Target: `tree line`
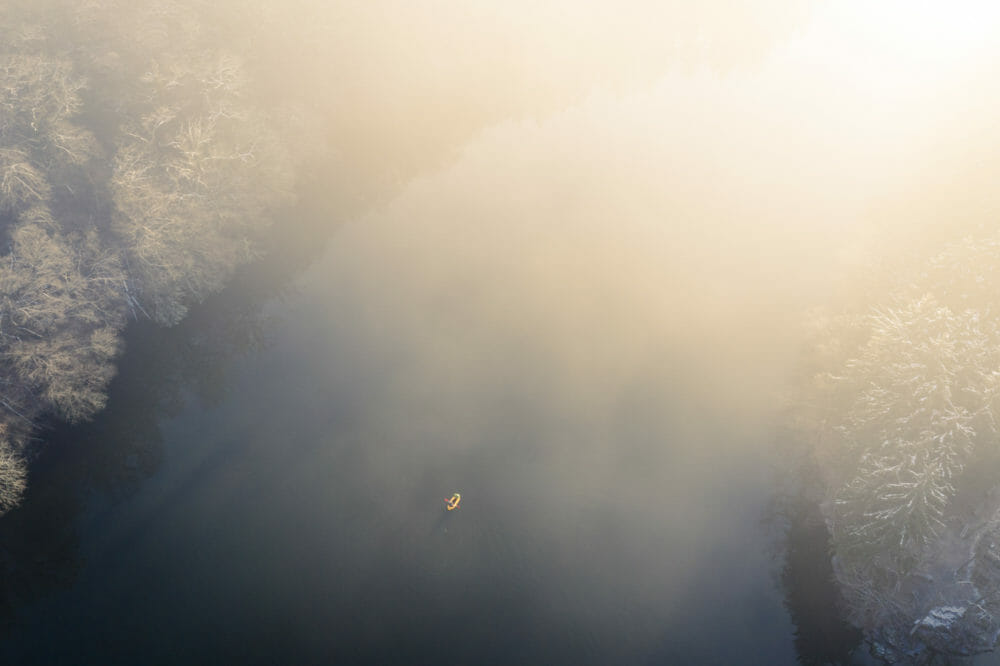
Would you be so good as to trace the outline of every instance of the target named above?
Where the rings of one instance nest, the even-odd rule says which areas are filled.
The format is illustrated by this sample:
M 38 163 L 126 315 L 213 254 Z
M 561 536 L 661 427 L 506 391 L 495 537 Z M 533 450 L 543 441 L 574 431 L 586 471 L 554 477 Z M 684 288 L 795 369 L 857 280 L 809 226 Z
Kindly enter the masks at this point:
M 788 36 L 810 11 L 811 0 L 763 0 L 750 11 L 736 0 L 662 9 L 669 20 L 649 22 L 649 3 L 577 4 L 557 18 L 562 40 L 551 40 L 551 10 L 526 0 L 500 6 L 467 4 L 459 8 L 377 0 L 354 2 L 244 0 L 4 0 L 0 8 L 0 383 L 0 512 L 15 502 L 24 485 L 24 463 L 36 422 L 46 414 L 79 422 L 101 409 L 127 321 L 146 318 L 165 325 L 177 323 L 191 305 L 222 286 L 239 265 L 260 255 L 272 221 L 301 192 L 322 191 L 343 216 L 356 214 L 423 168 L 448 160 L 462 143 L 488 124 L 560 109 L 595 88 L 617 89 L 656 79 L 669 68 L 699 62 L 724 70 L 759 60 L 776 41 Z
M 931 583 L 926 573 L 937 559 L 948 557 L 945 543 L 961 542 L 971 532 L 972 509 L 982 502 L 1000 458 L 997 442 L 1000 413 L 1000 314 L 994 296 L 1000 274 L 1000 233 L 985 232 L 953 242 L 925 256 L 912 256 L 887 269 L 881 289 L 835 315 L 814 313 L 815 328 L 810 363 L 811 384 L 799 404 L 800 432 L 812 438 L 826 477 L 824 510 L 831 539 L 832 556 L 850 616 L 857 625 L 900 646 L 914 643 L 911 629 L 925 611 L 911 590 Z M 960 598 L 957 587 L 945 593 Z
M 103 407 L 124 327 L 131 318 L 148 318 L 165 325 L 178 323 L 189 306 L 221 288 L 237 266 L 257 256 L 263 232 L 276 212 L 293 201 L 296 143 L 290 135 L 289 114 L 254 97 L 248 89 L 248 74 L 241 54 L 224 48 L 196 2 L 119 3 L 108 2 L 6 2 L 0 10 L 0 395 L 0 512 L 13 505 L 24 490 L 31 438 L 39 418 L 49 413 L 72 422 L 88 418 Z

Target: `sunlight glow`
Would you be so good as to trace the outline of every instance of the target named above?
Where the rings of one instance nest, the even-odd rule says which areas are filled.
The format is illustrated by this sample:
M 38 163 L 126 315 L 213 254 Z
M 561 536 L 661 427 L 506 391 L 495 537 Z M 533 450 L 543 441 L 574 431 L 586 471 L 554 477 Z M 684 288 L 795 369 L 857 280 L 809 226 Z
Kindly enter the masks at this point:
M 888 0 L 883 2 L 830 2 L 816 15 L 812 33 L 808 38 L 829 51 L 839 60 L 845 60 L 867 71 L 867 77 L 878 78 L 880 85 L 890 88 L 922 86 L 948 77 L 982 59 L 984 52 L 995 47 L 992 38 L 1000 25 L 1000 3 L 978 1 L 942 2 Z

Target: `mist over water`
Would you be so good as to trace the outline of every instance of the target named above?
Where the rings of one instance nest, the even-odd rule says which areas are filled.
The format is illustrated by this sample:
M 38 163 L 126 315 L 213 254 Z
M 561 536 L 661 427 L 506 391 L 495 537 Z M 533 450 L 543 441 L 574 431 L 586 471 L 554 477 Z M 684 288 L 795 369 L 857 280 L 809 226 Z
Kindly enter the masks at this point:
M 44 460 L 23 510 L 6 519 L 11 542 L 46 552 L 46 563 L 4 580 L 10 595 L 0 653 L 10 663 L 565 663 L 817 663 L 794 633 L 803 620 L 786 566 L 791 548 L 767 521 L 783 474 L 796 472 L 777 443 L 806 342 L 805 311 L 870 296 L 865 270 L 992 224 L 996 50 L 970 20 L 909 28 L 887 41 L 863 9 L 821 4 L 785 13 L 785 3 L 761 3 L 763 17 L 790 16 L 739 41 L 740 24 L 678 14 L 673 35 L 705 32 L 705 40 L 676 38 L 675 63 L 657 51 L 656 23 L 639 11 L 585 10 L 569 19 L 479 5 L 431 19 L 436 3 L 407 3 L 384 16 L 362 4 L 311 14 L 313 30 L 297 32 L 295 19 L 276 17 L 275 34 L 312 35 L 283 62 L 260 44 L 261 90 L 275 95 L 306 85 L 318 109 L 343 114 L 319 125 L 334 154 L 316 171 L 305 208 L 334 213 L 328 225 L 287 225 L 286 252 L 252 268 L 178 329 L 132 340 L 107 410 L 91 425 L 59 436 L 91 441 L 121 478 L 79 472 L 81 452 Z M 814 552 L 802 581 L 831 575 L 818 511 L 804 512 L 813 521 L 801 551 Z M 35 515 L 66 515 L 58 550 L 22 525 Z M 819 583 L 814 597 L 832 601 L 809 616 L 818 624 L 839 622 L 836 595 Z M 920 49 L 941 38 L 949 57 L 927 58 Z M 462 508 L 446 514 L 442 500 L 459 490 Z M 73 489 L 53 498 L 44 480 Z M 469 26 L 493 28 L 481 44 Z M 54 616 L 60 618 L 60 641 L 50 641 Z M 850 644 L 842 657 L 866 663 Z

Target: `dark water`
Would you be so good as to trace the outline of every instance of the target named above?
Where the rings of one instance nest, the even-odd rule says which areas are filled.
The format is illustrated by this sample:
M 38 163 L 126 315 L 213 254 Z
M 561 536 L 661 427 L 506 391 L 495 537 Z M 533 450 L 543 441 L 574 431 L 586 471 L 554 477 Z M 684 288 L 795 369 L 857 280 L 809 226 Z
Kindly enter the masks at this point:
M 447 410 L 390 415 L 413 426 L 406 432 L 383 430 L 378 412 L 392 362 L 349 344 L 351 323 L 326 327 L 292 316 L 316 304 L 290 298 L 267 351 L 241 357 L 228 373 L 224 396 L 207 405 L 196 397 L 162 422 L 155 467 L 148 479 L 107 481 L 107 487 L 47 508 L 42 497 L 28 499 L 40 540 L 52 539 L 44 531 L 58 524 L 72 542 L 61 557 L 31 573 L 45 589 L 13 611 L 1 649 L 5 663 L 730 663 L 754 654 L 761 664 L 794 662 L 791 630 L 760 521 L 768 498 L 766 462 L 739 461 L 721 469 L 695 450 L 731 433 L 720 427 L 677 424 L 676 434 L 688 441 L 670 443 L 668 431 L 620 433 L 629 446 L 672 446 L 674 466 L 616 475 L 615 483 L 594 480 L 624 461 L 573 456 L 573 442 L 558 442 L 557 456 L 542 450 L 552 436 L 526 404 L 497 409 L 495 426 L 472 441 L 440 441 Z M 41 471 L 37 483 L 66 483 L 79 452 L 70 451 Z M 103 443 L 126 473 L 143 457 L 124 442 Z M 94 427 L 98 436 L 115 436 L 113 419 L 131 416 L 114 410 Z M 465 494 L 463 508 L 446 514 L 441 498 L 457 488 Z M 499 386 L 513 403 L 524 386 Z M 38 558 L 51 557 L 43 543 Z
M 0 662 L 14 664 L 723 664 L 866 663 L 858 634 L 840 622 L 821 517 L 779 433 L 782 398 L 795 363 L 797 316 L 825 295 L 841 222 L 862 207 L 863 193 L 844 198 L 837 186 L 861 188 L 867 148 L 819 145 L 834 157 L 815 167 L 813 126 L 782 149 L 755 101 L 769 80 L 725 85 L 710 76 L 667 83 L 647 99 L 591 100 L 548 125 L 525 122 L 498 126 L 448 166 L 386 193 L 339 228 L 288 242 L 293 249 L 251 269 L 173 330 L 136 324 L 107 408 L 91 425 L 50 429 L 24 505 L 0 520 Z M 807 117 L 826 101 L 805 91 L 780 110 L 789 120 Z M 444 512 L 444 497 L 462 492 L 462 509 Z M 808 203 L 810 225 L 792 226 Z M 766 146 L 771 170 L 758 168 Z
M 777 444 L 778 397 L 792 355 L 778 325 L 797 302 L 799 284 L 775 289 L 770 267 L 708 254 L 716 235 L 639 222 L 612 226 L 584 206 L 564 206 L 594 174 L 544 182 L 545 193 L 517 192 L 511 183 L 536 181 L 548 166 L 502 163 L 503 173 L 484 178 L 482 158 L 412 184 L 335 232 L 288 243 L 296 248 L 248 271 L 174 330 L 136 324 L 106 411 L 89 425 L 45 431 L 50 446 L 35 467 L 26 504 L 0 521 L 3 597 L 0 660 L 13 664 L 783 664 L 850 660 L 859 638 L 839 623 L 822 528 L 780 482 L 790 468 Z M 443 499 L 459 490 L 463 507 L 448 514 Z M 505 142 L 507 128 L 486 142 L 486 155 Z M 546 226 L 524 212 L 546 210 Z M 702 253 L 697 271 L 687 256 Z
M 433 291 L 405 265 L 381 275 L 367 266 L 367 239 L 380 224 L 337 232 L 325 257 L 279 296 L 253 271 L 175 330 L 136 327 L 107 411 L 88 426 L 53 431 L 26 505 L 0 523 L 8 572 L 1 658 L 9 664 L 276 663 L 304 664 L 795 663 L 797 651 L 851 651 L 851 644 L 796 640 L 788 603 L 800 624 L 837 627 L 835 609 L 796 602 L 795 592 L 814 598 L 830 587 L 784 567 L 788 548 L 774 510 L 778 471 L 770 422 L 722 412 L 683 350 L 640 364 L 615 358 L 623 377 L 604 376 L 605 365 L 570 362 L 542 330 L 514 345 L 517 328 L 502 316 L 488 333 L 469 325 L 469 304 L 446 303 L 433 310 L 401 305 L 392 294 Z M 814 531 L 795 542 L 813 549 L 796 566 L 823 568 L 824 536 Z M 443 498 L 458 489 L 465 497 L 460 511 L 444 512 Z M 596 354 L 610 332 L 586 335 L 586 350 Z M 545 377 L 561 362 L 574 379 Z M 450 318 L 463 323 L 459 332 L 441 324 Z

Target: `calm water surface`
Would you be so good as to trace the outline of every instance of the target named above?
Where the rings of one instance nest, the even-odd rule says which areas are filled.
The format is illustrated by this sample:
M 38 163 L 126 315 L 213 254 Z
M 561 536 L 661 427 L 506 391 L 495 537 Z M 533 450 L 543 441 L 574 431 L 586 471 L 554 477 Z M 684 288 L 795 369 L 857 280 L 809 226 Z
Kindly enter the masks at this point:
M 798 340 L 794 325 L 803 308 L 823 300 L 835 258 L 851 241 L 839 224 L 859 211 L 885 171 L 864 152 L 904 146 L 908 124 L 888 135 L 875 130 L 867 102 L 833 117 L 823 110 L 839 92 L 794 54 L 751 75 L 674 77 L 650 92 L 621 100 L 596 96 L 548 121 L 503 123 L 475 139 L 452 163 L 398 188 L 330 236 L 322 256 L 271 274 L 258 266 L 174 330 L 136 326 L 107 410 L 90 425 L 52 431 L 25 505 L 0 521 L 0 557 L 4 566 L 0 661 L 11 664 L 724 664 L 864 663 L 855 636 L 837 620 L 823 530 L 814 508 L 798 502 L 776 426 Z M 832 140 L 831 123 L 873 139 L 852 144 Z M 775 90 L 792 91 L 780 109 L 763 103 Z M 446 513 L 443 499 L 459 490 L 462 509 Z M 795 136 L 774 142 L 779 125 Z
M 796 649 L 782 581 L 782 542 L 773 526 L 775 402 L 789 355 L 776 325 L 768 270 L 734 274 L 692 267 L 688 251 L 704 254 L 715 239 L 711 232 L 698 240 L 644 220 L 611 228 L 588 206 L 562 206 L 593 174 L 523 190 L 551 167 L 503 151 L 511 133 L 538 133 L 532 126 L 509 126 L 488 137 L 469 159 L 413 185 L 331 237 L 323 257 L 292 280 L 281 297 L 271 296 L 252 272 L 174 331 L 137 327 L 107 410 L 91 425 L 54 432 L 25 506 L 6 518 L 7 604 L 1 656 L 5 664 L 275 664 L 592 664 L 795 663 Z M 447 514 L 442 499 L 457 490 L 465 497 L 461 509 Z M 541 226 L 527 211 L 552 211 L 560 204 Z M 730 308 L 733 289 L 749 298 Z M 556 145 L 574 141 L 557 131 Z
M 517 264 L 472 267 L 455 257 L 443 272 L 428 271 L 420 255 L 425 249 L 388 214 L 336 233 L 324 258 L 296 280 L 290 294 L 269 300 L 240 285 L 216 299 L 178 330 L 137 330 L 112 395 L 112 407 L 92 425 L 59 433 L 55 451 L 41 462 L 33 494 L 7 524 L 8 533 L 26 544 L 14 555 L 29 558 L 6 583 L 15 602 L 0 651 L 5 663 L 71 664 L 196 663 L 498 663 L 796 663 L 796 647 L 781 580 L 781 541 L 768 521 L 777 471 L 771 421 L 725 405 L 704 377 L 719 372 L 704 350 L 663 346 L 654 357 L 612 353 L 621 340 L 641 336 L 628 327 L 651 325 L 643 312 L 621 312 L 595 329 L 614 299 L 538 310 L 529 294 L 511 296 L 503 312 L 493 311 L 496 298 L 458 300 L 453 290 L 497 295 L 516 282 Z M 411 260 L 383 271 L 371 252 L 400 237 Z M 457 489 L 465 496 L 461 509 L 447 514 L 442 499 Z M 559 338 L 579 325 L 577 340 Z
M 685 387 L 651 378 L 623 403 L 620 421 L 595 433 L 589 417 L 552 406 L 520 359 L 484 349 L 510 365 L 484 388 L 425 386 L 404 357 L 410 332 L 388 312 L 379 325 L 403 350 L 371 341 L 372 331 L 332 303 L 345 297 L 344 277 L 324 266 L 306 275 L 300 294 L 268 309 L 276 317 L 271 347 L 239 357 L 226 374 L 224 395 L 211 405 L 193 394 L 178 413 L 161 421 L 160 459 L 152 474 L 121 493 L 92 491 L 78 500 L 66 529 L 75 540 L 64 580 L 17 609 L 2 645 L 4 663 L 736 663 L 794 663 L 792 627 L 784 610 L 764 519 L 772 470 L 766 456 L 718 458 L 716 450 L 739 448 L 732 439 L 765 436 L 731 428 Z M 114 410 L 95 427 L 108 436 L 131 415 Z M 455 489 L 465 494 L 462 509 L 446 514 L 441 500 Z M 138 464 L 128 442 L 120 442 L 126 473 Z M 127 362 L 124 372 L 142 372 Z

